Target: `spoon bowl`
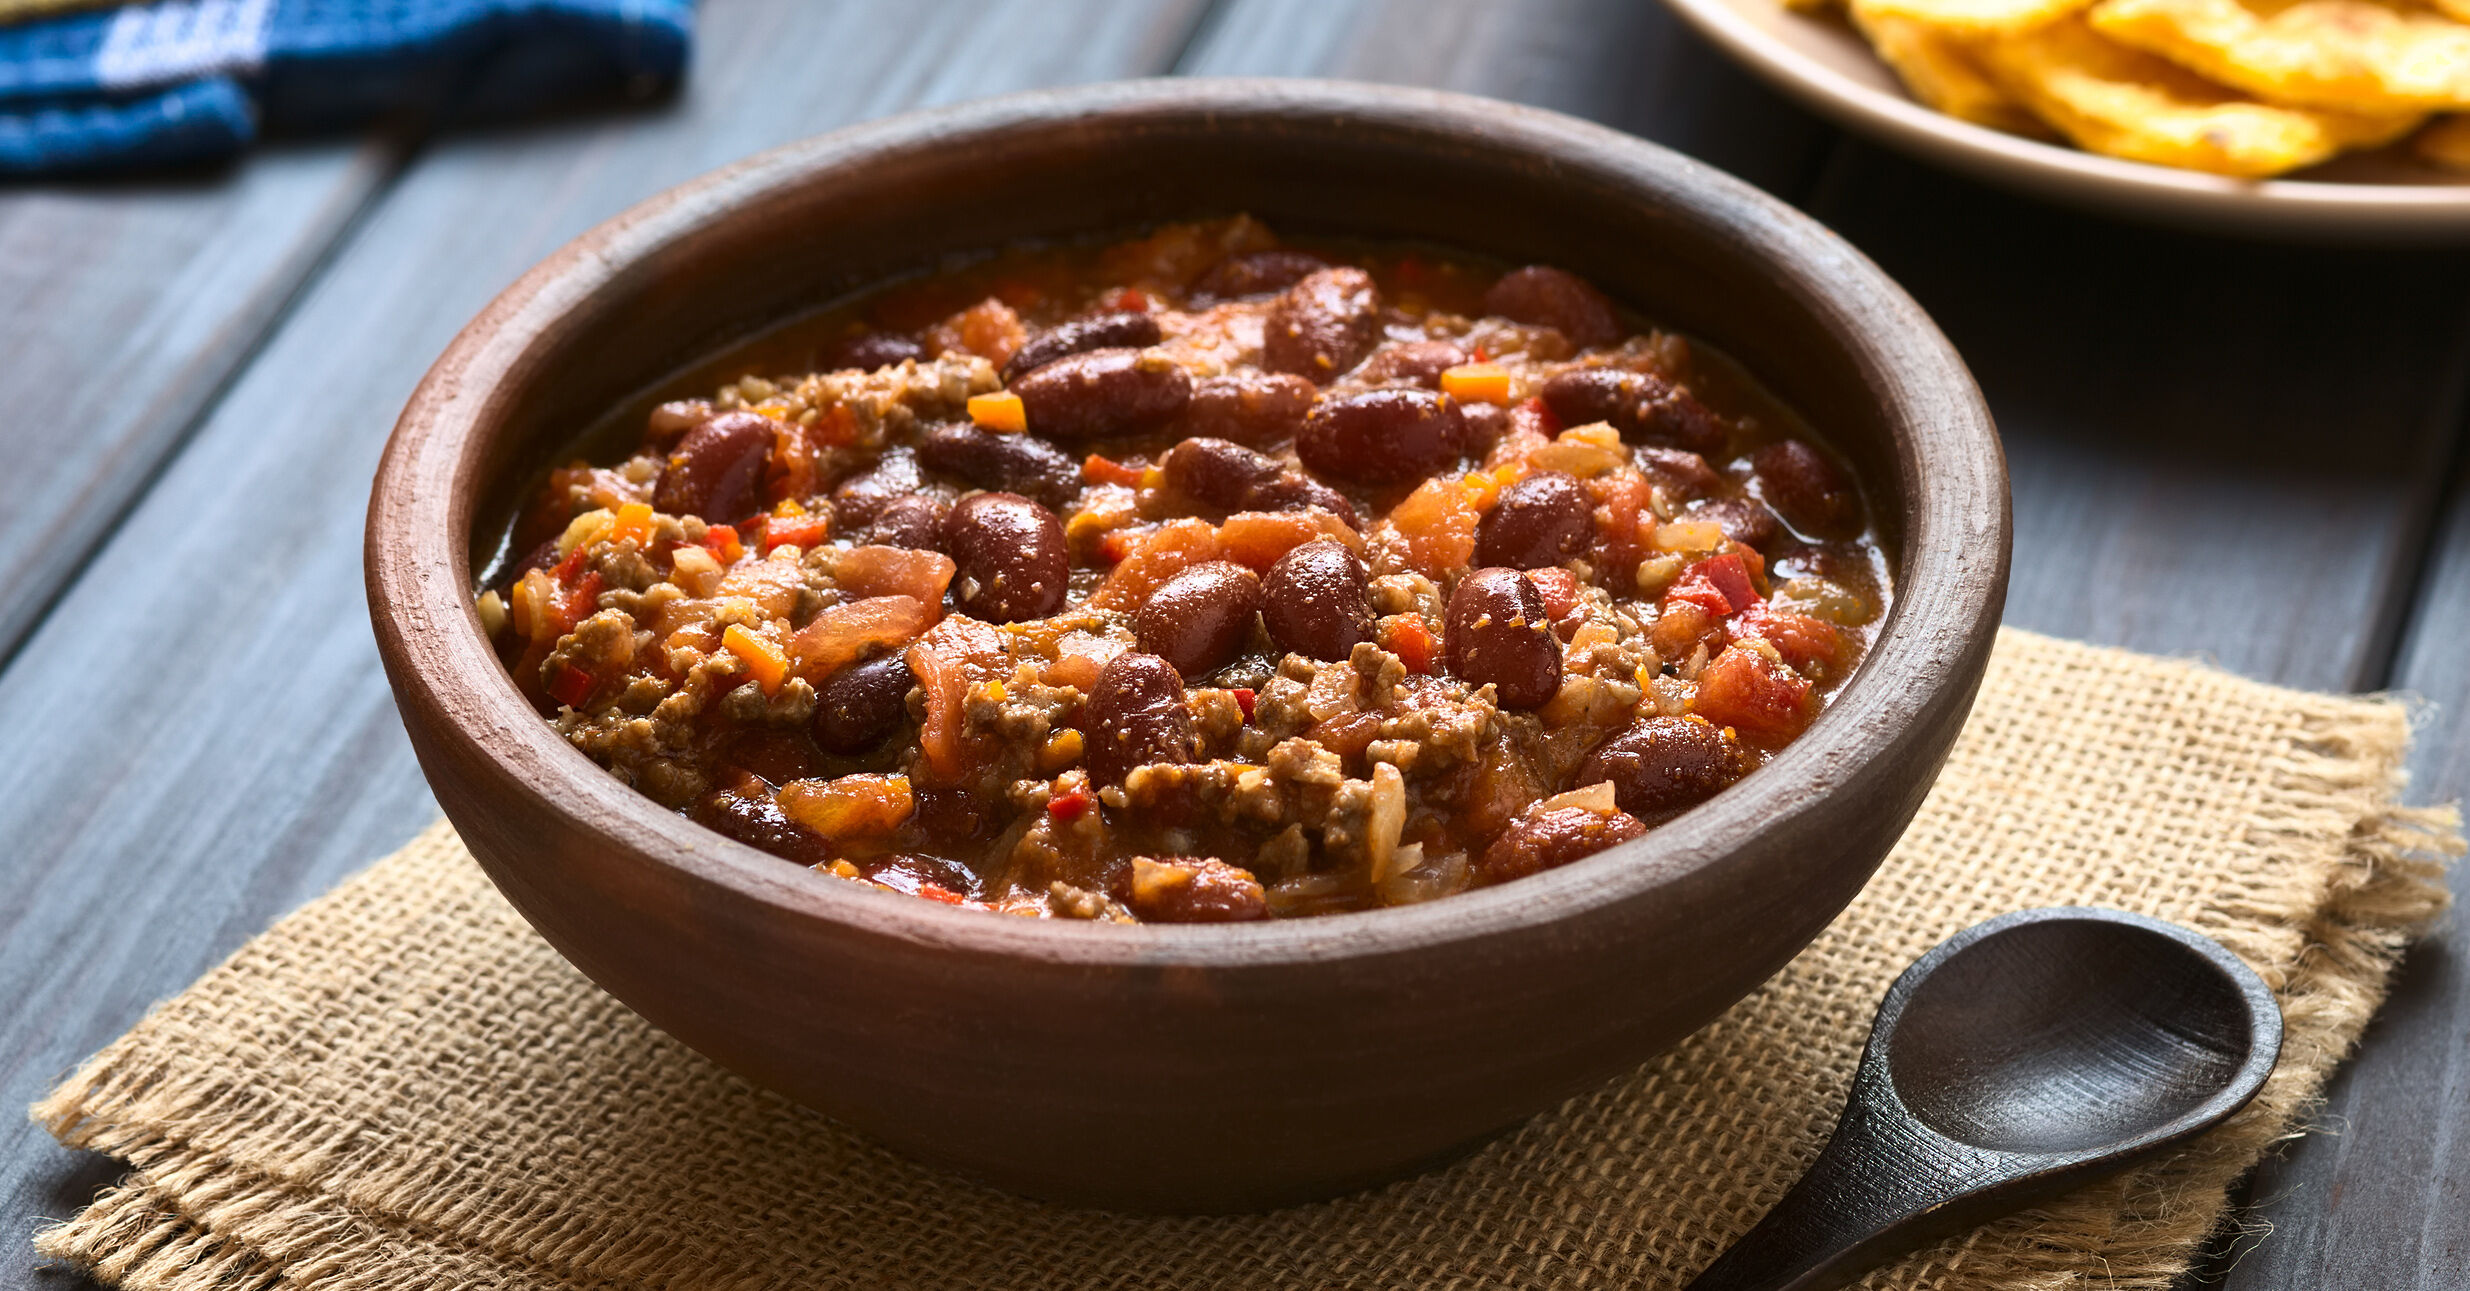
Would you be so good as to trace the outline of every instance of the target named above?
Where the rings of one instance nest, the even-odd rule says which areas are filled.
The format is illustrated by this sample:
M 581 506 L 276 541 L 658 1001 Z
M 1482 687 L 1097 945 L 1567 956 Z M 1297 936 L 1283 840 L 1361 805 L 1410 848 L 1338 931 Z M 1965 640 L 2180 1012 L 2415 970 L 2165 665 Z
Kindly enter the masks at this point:
M 2254 1098 L 2277 1060 L 2283 1023 L 2271 990 L 2251 969 L 2211 939 L 2172 924 L 2118 911 L 2069 907 L 2023 911 L 1974 925 L 1920 958 L 1898 978 L 1883 1000 L 1836 1132 L 1809 1172 L 1765 1218 L 1691 1284 L 1689 1291 L 1815 1291 L 1840 1286 L 1899 1253 L 2145 1159 L 2223 1120 Z

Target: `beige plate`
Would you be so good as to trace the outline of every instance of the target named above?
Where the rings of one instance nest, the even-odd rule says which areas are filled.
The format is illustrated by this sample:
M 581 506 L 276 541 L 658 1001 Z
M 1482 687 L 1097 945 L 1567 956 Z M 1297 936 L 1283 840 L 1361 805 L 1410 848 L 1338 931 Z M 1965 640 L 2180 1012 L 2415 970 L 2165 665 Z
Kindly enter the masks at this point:
M 1781 91 L 1850 129 L 1985 181 L 2101 212 L 2202 230 L 2356 242 L 2470 241 L 2470 182 L 2423 165 L 2393 150 L 2342 158 L 2282 180 L 2240 180 L 2100 156 L 2007 134 L 1936 113 L 1913 101 L 1860 37 L 1840 19 L 1791 13 L 1776 0 L 1665 0 L 1694 28 Z

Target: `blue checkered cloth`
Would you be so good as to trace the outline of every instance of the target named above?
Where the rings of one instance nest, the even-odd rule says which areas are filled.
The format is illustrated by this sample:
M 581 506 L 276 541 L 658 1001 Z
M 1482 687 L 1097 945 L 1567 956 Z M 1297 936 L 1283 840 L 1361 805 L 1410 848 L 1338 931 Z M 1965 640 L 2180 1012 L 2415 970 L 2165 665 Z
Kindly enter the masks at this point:
M 27 175 L 199 162 L 236 154 L 264 128 L 311 130 L 348 126 L 393 109 L 451 110 L 461 116 L 493 119 L 579 99 L 656 94 L 681 76 L 691 35 L 694 0 L 160 0 L 0 28 L 0 175 Z

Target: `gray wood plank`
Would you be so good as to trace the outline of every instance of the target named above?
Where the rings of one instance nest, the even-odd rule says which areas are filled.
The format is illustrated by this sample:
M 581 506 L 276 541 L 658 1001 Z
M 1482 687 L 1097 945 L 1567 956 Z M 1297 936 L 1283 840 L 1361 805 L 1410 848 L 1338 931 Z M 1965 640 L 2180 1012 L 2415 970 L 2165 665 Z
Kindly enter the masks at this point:
M 1738 70 L 1658 4 L 1633 0 L 1227 0 L 1180 67 L 1190 74 L 1328 76 L 1461 90 L 1546 107 L 1614 125 L 1710 162 L 1790 199 L 1799 195 L 1833 133 Z
M 1834 164 L 1811 208 L 1894 274 L 1942 324 L 1972 366 L 2002 427 L 2013 483 L 2017 534 L 2007 622 L 2064 636 L 2168 654 L 2208 656 L 2241 675 L 2322 690 L 2373 688 L 2380 680 L 2455 425 L 2470 336 L 2470 257 L 2264 245 L 2127 226 L 1993 192 L 1855 143 Z
M 2456 908 L 2439 935 L 2412 948 L 2357 1054 L 2331 1084 L 2319 1121 L 2328 1131 L 2300 1140 L 2258 1171 L 2252 1190 L 2273 1233 L 2240 1259 L 2225 1281 L 2235 1291 L 2307 1291 L 2335 1287 L 2371 1287 L 2383 1291 L 2456 1291 L 2470 1282 L 2470 940 L 2463 911 L 2470 911 L 2470 865 L 2457 865 L 2450 879 Z M 2391 680 L 2394 687 L 2432 702 L 2412 759 L 2413 801 L 2470 799 L 2470 462 L 2455 473 L 2450 502 L 2434 542 Z
M 897 24 L 862 6 L 743 0 L 709 7 L 688 89 L 661 112 L 449 138 L 422 155 L 346 240 L 264 347 L 0 675 L 0 831 L 14 859 L 0 871 L 0 999 L 0 1105 L 24 1106 L 73 1065 L 281 913 L 403 840 L 435 815 L 380 674 L 362 605 L 359 532 L 370 472 L 396 412 L 436 352 L 493 293 L 567 238 L 646 194 L 764 146 L 915 104 L 1068 81 L 1164 72 L 1202 11 L 1198 0 L 1165 0 L 1136 7 L 1099 0 L 956 0 L 907 6 Z M 56 1149 L 23 1119 L 0 1119 L 0 1287 L 65 1287 L 73 1280 L 37 1271 L 23 1242 L 41 1216 L 68 1214 L 109 1168 Z
M 344 227 L 398 167 L 404 147 L 386 138 L 278 147 L 262 151 L 232 172 L 212 175 L 26 186 L 0 192 L 0 353 L 0 453 L 12 466 L 0 479 L 0 549 L 12 554 L 0 567 L 0 661 L 6 657 L 254 345 Z

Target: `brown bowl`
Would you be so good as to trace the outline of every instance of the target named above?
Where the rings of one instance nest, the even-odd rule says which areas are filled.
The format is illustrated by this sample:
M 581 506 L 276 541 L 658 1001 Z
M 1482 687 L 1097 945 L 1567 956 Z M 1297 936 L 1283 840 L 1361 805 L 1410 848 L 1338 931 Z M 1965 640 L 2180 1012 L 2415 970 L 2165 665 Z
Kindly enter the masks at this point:
M 1923 312 L 1872 263 L 1809 218 L 1738 181 L 1639 139 L 1549 113 L 1440 93 L 1297 81 L 1158 81 L 1035 93 L 897 117 L 771 151 L 658 196 L 582 236 L 514 284 L 459 335 L 410 400 L 377 474 L 367 533 L 367 579 L 377 640 L 407 728 L 439 801 L 500 889 L 559 951 L 617 998 L 720 1064 L 922 1158 L 1036 1197 L 1149 1211 L 1256 1208 L 1359 1189 L 1436 1163 L 1672 1045 L 1778 970 L 1854 896 L 1914 813 L 1964 720 L 1987 660 L 2007 578 L 2009 518 L 2003 460 L 1990 417 L 1962 362 Z M 570 748 L 523 702 L 483 639 L 471 603 L 475 576 L 523 483 L 568 436 L 680 368 L 835 296 L 961 251 L 1239 210 L 1292 230 L 1421 238 L 1578 271 L 1647 314 L 1723 347 L 1814 420 L 1862 469 L 1891 547 L 1901 593 L 1866 662 L 1808 734 L 1747 781 L 1637 842 L 1542 875 L 1416 907 L 1242 926 L 1111 926 L 993 917 L 818 876 L 665 812 Z

